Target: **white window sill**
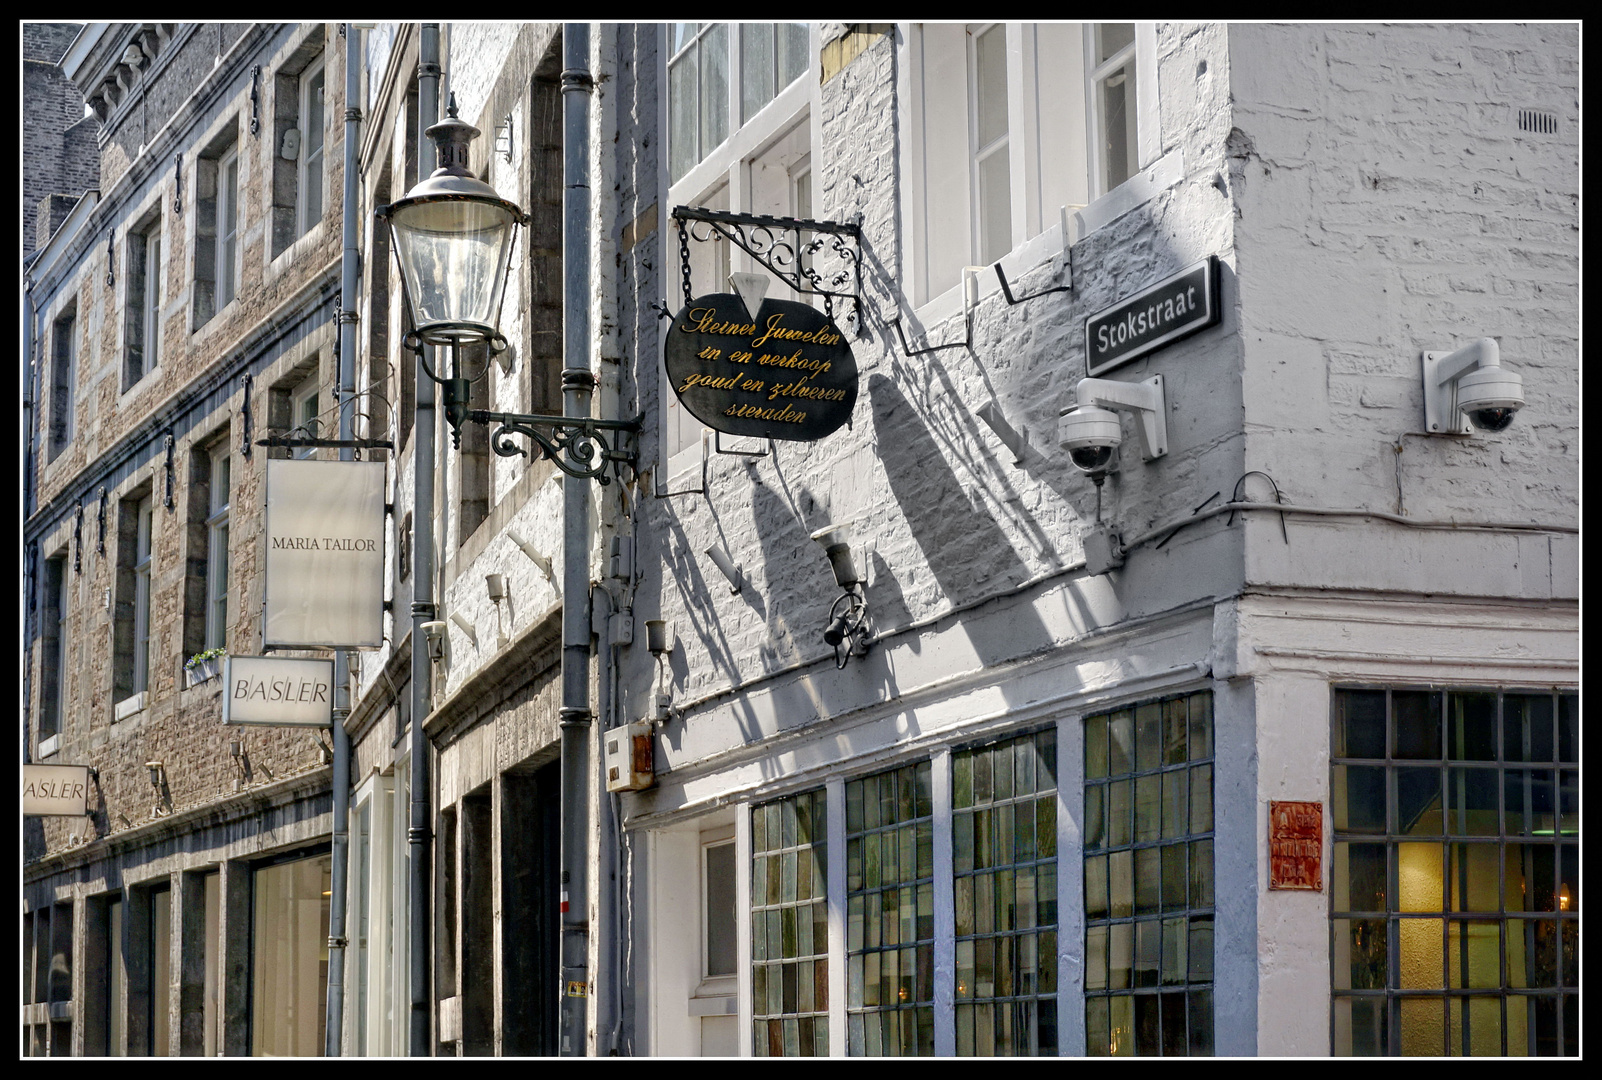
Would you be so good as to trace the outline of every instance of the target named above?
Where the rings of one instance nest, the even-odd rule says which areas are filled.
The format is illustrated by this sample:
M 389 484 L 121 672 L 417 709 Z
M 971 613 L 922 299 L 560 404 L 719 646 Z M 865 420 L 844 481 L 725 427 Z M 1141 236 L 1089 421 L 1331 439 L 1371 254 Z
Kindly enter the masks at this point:
M 56 733 L 39 741 L 36 752 L 37 757 L 42 758 L 54 755 L 59 751 L 60 734 Z
M 146 708 L 147 692 L 142 691 L 116 703 L 114 707 L 113 722 L 119 722 L 141 712 Z
M 1051 225 L 998 260 L 1015 295 L 1022 291 L 1018 284 L 1024 276 L 1052 262 L 1070 245 L 1079 243 L 1092 233 L 1146 203 L 1184 178 L 1183 152 L 1176 148 L 1109 192 L 1071 215 L 1066 237 L 1062 223 Z M 964 289 L 962 281 L 926 302 L 912 312 L 916 324 L 904 327 L 914 349 L 951 343 L 944 337 L 931 342 L 915 339 L 913 335 L 964 314 Z M 1001 293 L 1000 282 L 989 265 L 978 276 L 978 298 L 981 303 Z M 1061 266 L 1051 282 L 1039 284 L 1038 289 L 1069 283 Z
M 1075 243 L 1127 213 L 1138 208 L 1183 179 L 1184 169 L 1182 150 L 1176 148 L 1074 214 L 1076 229 Z
M 738 981 L 735 975 L 705 978 L 698 986 L 688 1002 L 688 1012 L 691 1017 L 736 1015 L 738 1011 L 737 991 Z

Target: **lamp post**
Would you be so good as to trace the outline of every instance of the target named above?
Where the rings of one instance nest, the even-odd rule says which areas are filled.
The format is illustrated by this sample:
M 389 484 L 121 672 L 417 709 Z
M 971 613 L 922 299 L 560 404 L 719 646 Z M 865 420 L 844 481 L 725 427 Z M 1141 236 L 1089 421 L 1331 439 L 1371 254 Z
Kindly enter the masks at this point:
M 638 460 L 628 438 L 639 431 L 644 414 L 629 421 L 591 418 L 588 330 L 588 196 L 584 168 L 587 132 L 587 104 L 569 110 L 564 241 L 566 312 L 563 416 L 471 410 L 471 383 L 488 375 L 488 358 L 475 372 L 464 370 L 462 348 L 484 346 L 490 356 L 508 347 L 498 325 L 517 226 L 531 219 L 468 170 L 469 147 L 480 131 L 458 119 L 453 97 L 445 120 L 426 129 L 438 148 L 439 168 L 399 200 L 374 212 L 389 223 L 412 325 L 405 345 L 417 353 L 419 372 L 442 387 L 445 413 L 458 446 L 463 423 L 497 425 L 489 442 L 499 456 L 528 454 L 514 437 L 527 437 L 535 451 L 568 474 L 565 484 L 562 692 L 561 962 L 562 966 L 561 1053 L 582 1056 L 587 985 L 587 830 L 589 783 L 588 742 L 592 717 L 589 698 L 588 479 L 607 484 Z M 569 102 L 589 90 L 587 25 L 565 27 L 563 89 Z M 414 632 L 420 610 L 433 608 L 431 597 L 423 598 L 430 512 L 414 514 Z M 437 372 L 427 359 L 428 345 L 450 348 L 450 372 Z M 427 710 L 413 706 L 414 739 Z M 420 700 L 414 662 L 414 703 Z M 414 819 L 412 833 L 419 837 L 423 828 Z

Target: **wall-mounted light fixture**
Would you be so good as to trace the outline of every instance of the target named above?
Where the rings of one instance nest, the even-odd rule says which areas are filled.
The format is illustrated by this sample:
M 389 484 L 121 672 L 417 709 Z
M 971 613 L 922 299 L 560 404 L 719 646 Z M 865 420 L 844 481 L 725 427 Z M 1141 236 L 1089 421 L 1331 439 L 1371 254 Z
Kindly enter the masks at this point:
M 1474 428 L 1492 432 L 1504 430 L 1512 423 L 1515 413 L 1525 404 L 1521 375 L 1500 365 L 1498 344 L 1488 336 L 1451 352 L 1425 351 L 1422 355 L 1426 432 L 1434 434 L 1470 434 Z
M 166 815 L 171 812 L 172 806 L 170 791 L 166 778 L 164 763 L 158 760 L 145 762 L 155 799 L 153 813 L 158 816 Z
M 475 648 L 478 644 L 476 634 L 476 629 L 473 623 L 464 618 L 460 613 L 454 611 L 449 614 L 449 618 L 468 638 Z
M 823 638 L 834 649 L 837 668 L 843 669 L 852 655 L 865 656 L 872 638 L 865 594 L 865 577 L 859 572 L 851 552 L 849 523 L 825 526 L 810 535 L 823 548 L 830 562 L 837 584 L 843 591 L 832 606 Z
M 448 639 L 446 623 L 436 620 L 423 623 L 421 628 L 423 632 L 430 660 L 436 663 L 445 663 Z
M 738 564 L 734 563 L 726 551 L 714 543 L 706 549 L 705 553 L 730 583 L 732 593 L 739 593 L 743 583 L 743 574 L 742 567 Z
M 547 580 L 554 584 L 551 561 L 531 543 L 514 530 L 508 528 L 506 535 L 541 571 Z
M 507 592 L 504 575 L 496 573 L 489 573 L 485 578 L 488 597 L 496 607 L 497 641 L 498 647 L 504 647 L 508 642 L 508 636 L 505 631 L 501 610 L 501 603 L 507 599 Z
M 976 413 L 996 435 L 1013 456 L 1013 465 L 1021 467 L 1030 447 L 1027 430 L 1019 431 L 1010 424 L 997 403 L 992 400 L 984 403 L 976 409 Z
M 671 652 L 675 643 L 672 625 L 665 620 L 645 620 L 647 647 L 657 664 L 657 684 L 653 698 L 652 720 L 665 723 L 671 716 L 671 697 L 664 689 L 664 667 L 666 658 Z

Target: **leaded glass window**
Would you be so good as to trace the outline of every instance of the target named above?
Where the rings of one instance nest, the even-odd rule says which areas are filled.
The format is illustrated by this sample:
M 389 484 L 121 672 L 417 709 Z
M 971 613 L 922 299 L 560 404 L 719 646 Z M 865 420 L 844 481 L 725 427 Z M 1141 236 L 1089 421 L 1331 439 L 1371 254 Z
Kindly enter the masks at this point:
M 1574 1055 L 1578 1046 L 1578 698 L 1573 693 L 1351 688 L 1334 691 L 1332 743 L 1332 1049 L 1336 1055 Z
M 1057 1025 L 1056 731 L 1047 730 L 952 754 L 952 813 L 956 976 L 955 997 L 956 1049 L 958 1056 L 1056 1055 L 1058 1046 Z
M 1085 972 L 1086 1043 L 1089 1056 L 1213 1054 L 1213 748 L 1211 694 L 1202 692 L 1088 717 L 1085 722 Z
M 759 1056 L 826 1056 L 828 1052 L 828 952 L 826 866 L 826 793 L 819 788 L 752 808 L 751 922 L 753 1052 Z
M 926 761 L 846 783 L 847 997 L 849 1052 L 854 1056 L 932 1055 L 934 1051 L 934 972 L 933 820 L 930 763 Z

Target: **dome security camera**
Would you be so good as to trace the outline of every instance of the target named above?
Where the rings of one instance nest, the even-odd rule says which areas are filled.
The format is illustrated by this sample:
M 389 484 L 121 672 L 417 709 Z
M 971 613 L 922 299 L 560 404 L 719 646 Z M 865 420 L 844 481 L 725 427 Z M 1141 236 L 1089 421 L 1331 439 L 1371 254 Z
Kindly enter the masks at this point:
M 1164 385 L 1162 376 L 1158 375 L 1138 383 L 1125 383 L 1099 378 L 1083 378 L 1076 387 L 1077 406 L 1063 413 L 1059 419 L 1058 441 L 1076 467 L 1098 481 L 1114 468 L 1115 454 L 1121 442 L 1121 425 L 1116 410 L 1135 412 L 1139 416 L 1143 458 L 1148 462 L 1167 453 Z
M 1059 420 L 1058 434 L 1061 447 L 1069 452 L 1070 459 L 1078 469 L 1093 476 L 1104 475 L 1111 470 L 1117 449 L 1121 442 L 1121 428 L 1117 414 L 1110 410 L 1094 407 L 1079 406 L 1064 413 Z
M 1451 352 L 1427 352 L 1422 353 L 1426 432 L 1434 434 L 1470 434 L 1473 429 L 1492 432 L 1505 430 L 1525 403 L 1521 375 L 1500 365 L 1498 345 L 1494 339 L 1483 338 Z

